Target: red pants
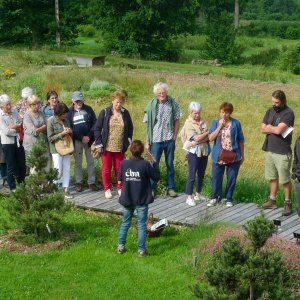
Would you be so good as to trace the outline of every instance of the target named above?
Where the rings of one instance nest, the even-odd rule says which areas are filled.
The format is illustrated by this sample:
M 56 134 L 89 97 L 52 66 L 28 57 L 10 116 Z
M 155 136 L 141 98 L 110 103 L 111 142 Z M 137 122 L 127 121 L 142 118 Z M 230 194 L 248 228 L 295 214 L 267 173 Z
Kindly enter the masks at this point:
M 106 151 L 101 155 L 102 165 L 102 178 L 104 189 L 104 191 L 111 189 L 111 176 L 112 164 L 114 167 L 114 169 L 117 187 L 118 190 L 122 189 L 122 185 L 118 183 L 118 174 L 120 167 L 121 161 L 125 159 L 125 154 L 121 152 L 114 152 Z

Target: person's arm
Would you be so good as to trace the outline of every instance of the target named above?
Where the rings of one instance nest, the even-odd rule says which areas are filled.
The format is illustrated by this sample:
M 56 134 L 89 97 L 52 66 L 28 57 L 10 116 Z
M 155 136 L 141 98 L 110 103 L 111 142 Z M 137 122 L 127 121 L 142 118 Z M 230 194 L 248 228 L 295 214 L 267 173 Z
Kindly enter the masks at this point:
M 9 125 L 5 122 L 4 118 L 0 117 L 0 127 L 4 135 L 9 136 L 15 136 L 18 131 L 17 130 L 17 126 L 19 129 L 20 125 L 14 124 L 15 128 L 13 128 L 13 125 Z
M 174 121 L 174 127 L 173 140 L 174 140 L 176 141 L 179 130 L 180 124 L 179 119 L 178 119 Z
M 128 114 L 128 122 L 129 120 L 128 129 L 128 133 L 130 141 L 129 140 L 130 144 L 132 142 L 133 132 L 133 123 L 129 112 L 127 110 Z
M 212 129 L 213 131 L 210 133 L 209 134 L 209 141 L 211 142 L 215 140 L 218 136 L 220 132 L 220 131 L 223 127 L 225 124 L 225 120 L 222 119 L 221 118 L 217 124 L 217 120 L 216 122 L 215 120 L 212 126 Z M 213 126 L 216 126 L 217 126 L 215 130 L 214 130 Z
M 261 132 L 265 134 L 274 134 L 279 135 L 283 133 L 288 127 L 288 125 L 284 123 L 280 123 L 276 126 L 274 126 L 270 124 L 266 124 L 262 123 L 261 128 Z
M 150 178 L 154 181 L 158 181 L 160 177 L 160 173 L 159 164 L 158 166 L 157 162 L 153 161 L 151 162 L 149 162 L 148 167 L 148 173 Z
M 98 118 L 94 126 L 94 133 L 95 143 L 97 151 L 101 154 L 103 151 L 102 133 L 103 125 L 105 114 L 105 110 L 102 110 L 100 113 Z
M 47 135 L 49 142 L 53 143 L 57 141 L 62 139 L 65 135 L 70 133 L 70 129 L 68 128 L 63 129 L 62 131 L 56 134 L 55 134 L 53 126 L 53 119 L 51 119 L 56 117 L 52 117 L 48 120 L 47 125 Z
M 241 162 L 240 160 L 241 164 L 244 162 L 245 159 L 244 156 L 244 142 L 240 142 L 239 144 L 241 149 L 242 155 Z

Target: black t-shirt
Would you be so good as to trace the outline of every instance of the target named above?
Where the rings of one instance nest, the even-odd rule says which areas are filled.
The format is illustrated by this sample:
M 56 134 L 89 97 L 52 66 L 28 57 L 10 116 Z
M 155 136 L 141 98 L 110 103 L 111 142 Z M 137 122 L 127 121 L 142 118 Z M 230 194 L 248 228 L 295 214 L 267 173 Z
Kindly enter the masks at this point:
M 291 154 L 292 152 L 291 148 L 292 138 L 292 132 L 284 139 L 281 134 L 267 134 L 265 140 L 264 144 L 262 148 L 264 151 L 268 151 L 279 154 Z M 285 123 L 287 126 L 292 127 L 294 126 L 294 118 L 295 120 L 294 112 L 287 106 L 277 113 L 272 107 L 267 111 L 263 119 L 263 123 L 267 125 L 269 124 L 273 126 L 278 126 L 279 123 Z

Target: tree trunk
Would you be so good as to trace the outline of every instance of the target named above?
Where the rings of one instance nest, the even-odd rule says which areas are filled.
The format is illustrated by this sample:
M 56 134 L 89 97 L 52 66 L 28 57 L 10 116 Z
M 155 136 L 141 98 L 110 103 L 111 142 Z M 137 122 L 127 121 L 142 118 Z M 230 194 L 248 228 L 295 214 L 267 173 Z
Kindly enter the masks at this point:
M 55 11 L 56 27 L 56 44 L 57 48 L 60 48 L 61 42 L 60 36 L 59 19 L 59 0 L 55 0 Z
M 234 23 L 235 29 L 238 29 L 239 27 L 239 0 L 235 0 L 235 6 L 234 19 Z
M 250 291 L 249 300 L 254 300 L 254 283 L 251 279 L 250 281 Z

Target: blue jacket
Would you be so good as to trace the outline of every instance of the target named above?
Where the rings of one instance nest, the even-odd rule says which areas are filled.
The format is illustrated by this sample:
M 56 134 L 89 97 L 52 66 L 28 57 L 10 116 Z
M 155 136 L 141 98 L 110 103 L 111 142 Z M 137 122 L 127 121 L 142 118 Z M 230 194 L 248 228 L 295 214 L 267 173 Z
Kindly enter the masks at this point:
M 231 142 L 233 150 L 234 151 L 236 151 L 237 155 L 237 161 L 241 160 L 242 158 L 242 151 L 240 146 L 241 145 L 239 144 L 244 142 L 244 137 L 242 129 L 241 124 L 237 119 L 231 118 L 232 126 L 230 131 L 231 135 Z M 217 164 L 220 150 L 220 133 L 214 141 L 214 144 L 212 152 L 212 161 Z M 216 130 L 219 125 L 219 119 L 218 119 L 213 120 L 213 121 L 209 131 L 209 135 L 210 134 Z

